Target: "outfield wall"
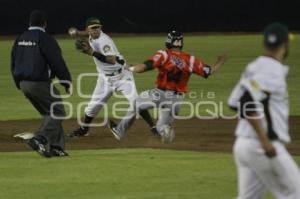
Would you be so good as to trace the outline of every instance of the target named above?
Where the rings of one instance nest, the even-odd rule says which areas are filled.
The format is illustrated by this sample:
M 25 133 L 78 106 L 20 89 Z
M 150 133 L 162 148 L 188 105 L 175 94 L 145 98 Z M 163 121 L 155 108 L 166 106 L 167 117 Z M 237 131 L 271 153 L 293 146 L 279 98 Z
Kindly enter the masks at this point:
M 196 0 L 90 0 L 81 1 L 67 0 L 53 1 L 41 0 L 0 0 L 0 21 L 1 25 L 0 32 L 1 35 L 17 34 L 25 29 L 28 24 L 28 15 L 30 11 L 37 8 L 43 9 L 49 14 L 49 32 L 57 34 L 65 33 L 68 27 L 72 25 L 83 28 L 85 19 L 90 16 L 97 16 L 103 21 L 104 27 L 106 32 L 130 32 L 135 33 L 144 32 L 165 32 L 175 27 L 185 32 L 226 31 L 260 31 L 265 24 L 274 21 L 281 21 L 287 24 L 292 30 L 300 30 L 300 24 L 298 20 L 300 16 L 298 9 L 300 6 L 300 1 L 248 0 L 212 0 L 208 1 Z

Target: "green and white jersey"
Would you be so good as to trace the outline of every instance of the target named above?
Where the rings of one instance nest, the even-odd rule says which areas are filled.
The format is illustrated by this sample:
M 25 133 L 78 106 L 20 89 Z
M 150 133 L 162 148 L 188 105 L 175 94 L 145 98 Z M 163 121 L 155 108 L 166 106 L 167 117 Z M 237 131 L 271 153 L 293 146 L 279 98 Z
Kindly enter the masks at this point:
M 233 90 L 228 102 L 230 106 L 241 110 L 238 111 L 244 111 L 244 107 L 241 106 L 241 99 L 247 92 L 255 104 L 256 110 L 260 111 L 263 126 L 268 134 L 268 137 L 273 140 L 279 140 L 285 143 L 290 143 L 290 137 L 288 131 L 288 119 L 289 113 L 288 96 L 286 79 L 288 74 L 288 67 L 271 57 L 265 56 L 260 56 L 255 60 L 248 64 L 239 81 Z M 256 133 L 245 117 L 240 117 L 236 130 L 236 136 L 241 137 L 250 137 L 257 138 Z
M 123 59 L 123 57 L 118 50 L 112 39 L 106 34 L 102 32 L 101 32 L 100 36 L 96 39 L 89 38 L 89 42 L 93 50 L 102 54 L 106 56 L 108 56 L 110 55 L 119 57 L 119 59 Z M 106 63 L 100 61 L 95 57 L 93 57 L 95 63 L 97 68 L 97 70 L 99 73 L 103 73 L 105 74 L 114 72 L 118 70 L 124 66 L 118 63 L 114 64 L 114 65 Z

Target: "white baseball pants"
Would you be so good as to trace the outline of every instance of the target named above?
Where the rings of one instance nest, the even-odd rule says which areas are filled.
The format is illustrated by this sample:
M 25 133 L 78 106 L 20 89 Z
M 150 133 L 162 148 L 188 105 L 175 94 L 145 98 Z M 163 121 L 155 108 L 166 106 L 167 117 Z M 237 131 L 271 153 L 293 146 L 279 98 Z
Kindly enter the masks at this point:
M 269 158 L 265 155 L 260 143 L 256 138 L 246 138 L 240 137 L 236 139 L 234 146 L 234 154 L 238 172 L 238 184 L 239 194 L 237 199 L 261 199 L 263 196 L 265 191 L 268 190 L 278 199 L 300 199 L 300 174 L 298 166 L 286 149 L 283 143 L 276 141 L 272 141 L 277 153 L 277 156 L 273 158 Z
M 123 94 L 128 101 L 131 108 L 135 105 L 135 100 L 136 100 L 138 96 L 132 72 L 125 70 L 120 74 L 115 76 L 110 77 L 103 74 L 100 74 L 98 77 L 97 83 L 92 95 L 92 97 L 88 105 L 85 109 L 85 114 L 90 117 L 95 117 L 99 112 L 103 106 L 113 94 L 114 92 L 119 91 Z

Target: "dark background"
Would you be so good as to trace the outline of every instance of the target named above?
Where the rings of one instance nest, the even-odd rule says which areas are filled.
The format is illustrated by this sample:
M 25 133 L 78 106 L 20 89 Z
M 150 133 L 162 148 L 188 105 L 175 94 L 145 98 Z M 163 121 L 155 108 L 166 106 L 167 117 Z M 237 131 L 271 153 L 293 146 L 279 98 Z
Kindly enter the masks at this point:
M 83 29 L 86 18 L 93 16 L 99 17 L 103 24 L 106 32 L 142 33 L 149 32 L 165 32 L 171 29 L 176 28 L 184 32 L 229 31 L 259 31 L 268 23 L 275 21 L 279 21 L 288 25 L 291 30 L 300 30 L 300 1 L 252 0 L 167 0 L 86 0 L 82 1 L 68 0 L 0 0 L 0 20 L 1 24 L 0 31 L 1 35 L 17 34 L 23 31 L 28 25 L 28 18 L 30 11 L 37 8 L 45 10 L 48 14 L 49 20 L 48 32 L 56 34 L 65 33 L 70 26 L 76 26 Z

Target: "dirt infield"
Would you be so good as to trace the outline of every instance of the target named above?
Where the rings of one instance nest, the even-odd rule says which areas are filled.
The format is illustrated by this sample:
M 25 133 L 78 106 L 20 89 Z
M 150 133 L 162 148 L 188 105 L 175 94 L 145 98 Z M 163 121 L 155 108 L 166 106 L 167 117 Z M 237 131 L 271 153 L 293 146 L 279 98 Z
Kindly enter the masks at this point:
M 107 127 L 102 127 L 92 128 L 90 136 L 81 138 L 66 138 L 66 149 L 94 149 L 117 148 L 133 148 L 137 147 L 152 148 L 162 148 L 184 150 L 209 151 L 216 152 L 231 152 L 234 139 L 234 129 L 236 124 L 236 120 L 224 120 L 220 119 L 216 120 L 206 120 L 193 119 L 189 120 L 177 120 L 174 124 L 176 135 L 174 142 L 170 144 L 162 144 L 159 138 L 153 136 L 143 120 L 137 120 L 129 131 L 128 135 L 124 140 L 120 142 L 114 139 L 113 135 L 109 131 Z M 21 151 L 28 150 L 23 141 L 12 137 L 14 134 L 28 131 L 33 132 L 39 127 L 41 120 L 23 120 L 19 121 L 0 121 L 0 151 Z M 293 141 L 287 148 L 295 155 L 300 155 L 300 117 L 290 117 L 290 131 Z M 69 120 L 64 122 L 65 131 L 70 132 L 78 126 L 75 120 Z

